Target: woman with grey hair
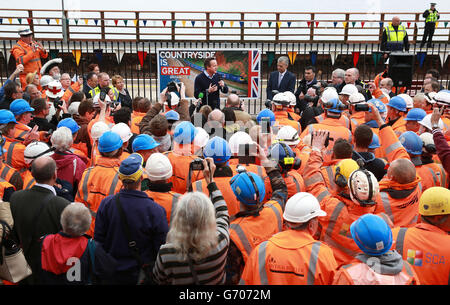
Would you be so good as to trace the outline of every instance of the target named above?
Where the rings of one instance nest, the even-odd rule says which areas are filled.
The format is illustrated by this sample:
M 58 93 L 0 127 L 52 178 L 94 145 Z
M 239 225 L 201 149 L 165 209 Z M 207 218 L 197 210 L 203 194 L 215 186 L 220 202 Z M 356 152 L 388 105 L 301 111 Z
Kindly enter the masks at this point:
M 116 261 L 107 254 L 99 244 L 92 239 L 89 235 L 85 235 L 89 228 L 91 223 L 91 215 L 89 210 L 83 203 L 73 202 L 65 207 L 61 215 L 60 221 L 62 226 L 62 231 L 56 234 L 47 235 L 41 238 L 41 279 L 43 284 L 56 285 L 54 284 L 77 285 L 99 283 L 103 279 L 111 276 L 111 270 L 115 270 Z
M 215 168 L 212 158 L 207 158 L 203 163 L 203 173 L 208 186 L 211 200 L 204 194 L 199 192 L 187 193 L 179 199 L 167 238 L 166 244 L 162 245 L 159 251 L 153 271 L 154 281 L 160 284 L 185 285 L 194 284 L 223 284 L 225 280 L 225 266 L 229 242 L 229 216 L 227 206 L 213 179 Z

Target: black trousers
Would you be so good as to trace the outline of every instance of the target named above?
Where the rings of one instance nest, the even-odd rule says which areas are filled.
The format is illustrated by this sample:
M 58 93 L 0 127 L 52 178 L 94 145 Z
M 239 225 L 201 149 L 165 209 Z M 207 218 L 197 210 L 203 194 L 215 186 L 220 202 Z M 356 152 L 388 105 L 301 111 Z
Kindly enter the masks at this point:
M 433 22 L 427 22 L 425 25 L 424 33 L 421 45 L 424 45 L 426 42 L 428 36 L 428 45 L 431 45 L 435 29 L 435 23 Z

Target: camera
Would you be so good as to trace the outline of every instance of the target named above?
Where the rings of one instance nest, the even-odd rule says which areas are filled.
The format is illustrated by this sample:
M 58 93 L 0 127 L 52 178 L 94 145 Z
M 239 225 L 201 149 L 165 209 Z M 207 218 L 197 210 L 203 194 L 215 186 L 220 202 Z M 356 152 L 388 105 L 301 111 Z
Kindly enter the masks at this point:
M 61 98 L 55 98 L 53 101 L 54 107 L 57 109 L 59 109 L 58 106 L 62 106 L 64 102 L 61 100 L 59 99 Z
M 178 88 L 176 82 L 174 81 L 172 81 L 168 83 L 167 86 L 167 92 L 178 92 Z
M 271 125 L 270 118 L 264 117 L 262 118 L 261 119 L 261 133 L 264 134 L 270 134 L 270 129 Z
M 256 160 L 257 152 L 257 146 L 254 142 L 253 144 L 240 144 L 238 148 L 238 156 L 239 164 L 255 164 Z
M 334 103 L 330 101 L 331 102 L 327 102 L 323 103 L 323 107 L 327 109 L 333 108 L 334 104 Z M 348 106 L 340 102 L 339 102 L 337 106 L 338 106 L 337 109 L 339 110 L 343 110 L 348 109 Z
M 354 108 L 356 112 L 365 111 L 369 111 L 369 105 L 365 103 L 359 103 L 361 104 L 356 104 L 355 103 Z
M 190 169 L 193 171 L 199 171 L 204 170 L 203 160 L 199 158 L 197 158 L 191 162 L 190 165 Z

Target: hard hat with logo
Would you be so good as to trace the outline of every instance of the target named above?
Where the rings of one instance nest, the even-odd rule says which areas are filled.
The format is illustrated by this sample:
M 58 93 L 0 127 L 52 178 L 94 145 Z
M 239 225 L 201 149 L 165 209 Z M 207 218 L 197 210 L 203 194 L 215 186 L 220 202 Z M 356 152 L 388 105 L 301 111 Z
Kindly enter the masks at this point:
M 51 148 L 44 142 L 36 141 L 27 145 L 24 151 L 24 160 L 26 164 L 29 164 L 39 157 L 44 156 L 49 156 L 53 155 L 54 151 L 55 150 Z
M 256 119 L 257 119 L 258 124 L 260 124 L 263 117 L 264 118 L 269 118 L 270 120 L 271 126 L 273 126 L 275 122 L 275 115 L 271 110 L 266 108 L 259 112 Z
M 155 141 L 150 135 L 146 134 L 139 134 L 134 140 L 132 144 L 133 153 L 134 152 L 136 152 L 144 150 L 150 150 L 155 148 L 159 146 L 160 144 Z
M 120 137 L 124 143 L 129 141 L 129 140 L 133 135 L 129 126 L 126 124 L 122 122 L 119 123 L 114 125 L 111 129 L 111 131 L 117 133 Z
M 353 105 L 355 104 L 359 104 L 367 102 L 366 101 L 364 95 L 358 92 L 353 94 L 349 96 L 349 103 Z
M 436 97 L 437 92 L 432 91 L 432 92 L 425 93 L 424 96 L 426 101 L 431 104 L 435 104 L 437 102 L 434 99 L 435 95 Z
M 323 103 L 327 103 L 329 101 L 333 99 L 338 99 L 339 97 L 337 92 L 335 88 L 333 87 L 328 87 L 324 89 L 320 98 L 321 99 Z
M 125 159 L 121 162 L 118 173 L 119 175 L 119 179 L 126 182 L 127 180 L 132 182 L 136 182 L 141 178 L 144 171 L 143 164 L 143 158 L 140 154 L 136 153 L 132 153 Z
M 443 105 L 450 106 L 450 90 L 442 90 L 438 92 L 433 98 L 438 104 Z
M 49 83 L 53 81 L 54 81 L 53 77 L 52 77 L 48 75 L 43 75 L 40 80 L 40 84 L 42 88 L 43 87 L 48 86 Z
M 283 214 L 283 218 L 287 221 L 294 223 L 304 223 L 310 220 L 315 217 L 323 216 L 327 215 L 325 211 L 321 210 L 320 205 L 316 197 L 309 193 L 305 192 L 299 192 L 291 197 L 286 203 L 285 209 Z
M 0 124 L 6 124 L 12 122 L 13 122 L 17 124 L 17 122 L 13 113 L 9 110 L 4 109 L 0 109 Z
M 103 133 L 110 130 L 109 126 L 104 122 L 103 121 L 99 121 L 95 123 L 94 123 L 91 128 L 91 136 L 95 141 L 95 139 L 99 139 Z
M 284 92 L 283 92 L 290 104 L 290 106 L 296 106 L 296 96 L 290 91 L 286 91 Z
M 372 141 L 368 147 L 370 149 L 375 149 L 380 147 L 381 146 L 379 142 L 379 136 L 374 133 L 373 132 Z
M 409 109 L 413 108 L 414 107 L 414 103 L 413 99 L 410 95 L 406 94 L 402 93 L 404 94 L 398 94 L 397 96 L 401 97 L 402 98 L 403 98 L 406 103 L 406 108 Z
M 419 214 L 423 216 L 429 216 L 446 215 L 450 214 L 450 190 L 446 188 L 442 187 L 430 187 L 423 192 L 419 200 Z
M 423 126 L 427 128 L 431 131 L 432 129 L 431 119 L 432 113 L 428 114 L 420 121 L 418 123 Z M 440 129 L 444 129 L 444 124 L 441 118 L 440 120 L 439 118 L 438 125 Z
M 408 113 L 405 119 L 404 117 L 405 122 L 406 121 L 420 121 L 427 115 L 425 111 L 426 110 L 424 110 L 420 108 L 412 108 Z
M 376 199 L 379 194 L 379 184 L 376 178 L 373 173 L 367 170 L 363 169 L 357 169 L 350 174 L 348 181 L 348 185 L 350 192 L 350 196 L 352 200 L 358 202 L 362 206 L 370 206 L 376 204 Z
M 123 143 L 122 139 L 120 137 L 117 133 L 110 131 L 106 131 L 99 139 L 99 141 L 98 148 L 100 152 L 105 152 L 105 153 L 114 151 L 122 147 Z
M 214 163 L 219 164 L 225 163 L 229 160 L 231 156 L 231 152 L 230 147 L 227 141 L 225 139 L 216 136 L 211 139 L 209 139 L 209 140 L 204 148 L 203 153 L 204 158 L 206 158 L 211 157 L 214 161 Z
M 232 154 L 237 154 L 239 151 L 239 145 L 244 144 L 250 144 L 254 143 L 251 137 L 248 133 L 242 131 L 238 131 L 231 136 L 229 140 L 229 144 L 230 148 Z
M 402 97 L 398 96 L 394 96 L 393 99 L 392 97 L 387 105 L 387 106 L 391 107 L 399 111 L 406 112 L 406 102 Z
M 356 170 L 360 168 L 358 164 L 355 160 L 351 159 L 344 159 L 335 165 L 335 183 L 339 186 L 343 188 L 347 186 L 348 182 L 348 178 L 349 178 L 351 173 Z
M 66 127 L 70 129 L 73 135 L 74 134 L 80 129 L 80 127 L 73 118 L 67 118 L 62 120 L 58 123 L 57 128 L 62 127 Z
M 47 84 L 46 96 L 50 98 L 60 98 L 64 95 L 64 91 L 62 90 L 62 86 L 60 82 L 61 81 L 54 80 Z
M 420 138 L 415 132 L 411 131 L 406 131 L 399 136 L 399 140 L 400 142 L 409 154 L 414 155 L 421 155 L 422 153 L 423 142 Z
M 351 224 L 350 231 L 353 239 L 359 248 L 366 254 L 373 256 L 379 256 L 390 250 L 393 242 L 393 237 L 391 229 L 385 221 L 379 216 L 372 214 L 366 214 L 361 216 Z
M 264 182 L 261 177 L 256 174 L 251 172 L 247 172 L 245 168 L 241 171 L 239 166 L 238 169 L 238 174 L 233 177 L 230 181 L 231 187 L 237 199 L 242 203 L 247 206 L 252 206 L 257 207 L 261 203 L 265 196 L 265 187 Z
M 358 90 L 356 86 L 352 84 L 346 84 L 342 89 L 339 95 L 346 95 L 350 96 L 356 93 L 358 93 Z
M 22 99 L 15 99 L 10 105 L 10 111 L 16 116 L 20 115 L 26 112 L 33 112 L 34 110 L 34 108 L 30 107 L 29 103 L 26 100 Z
M 173 138 L 174 142 L 178 143 L 179 144 L 191 144 L 193 141 L 198 131 L 192 123 L 188 121 L 182 121 L 176 126 L 174 131 Z
M 374 105 L 377 109 L 380 112 L 378 113 L 383 113 L 387 112 L 387 108 L 385 104 L 381 101 L 378 99 L 371 99 L 367 102 L 370 104 Z M 371 110 L 369 107 L 369 112 L 371 112 Z
M 280 129 L 277 134 L 276 139 L 277 140 L 281 142 L 285 143 L 288 145 L 294 145 L 296 146 L 300 141 L 300 137 L 299 139 L 298 131 L 290 125 L 286 125 L 281 128 Z
M 166 112 L 165 116 L 168 121 L 178 121 L 180 118 L 180 116 L 178 112 L 173 110 L 169 110 L 171 111 Z
M 153 153 L 147 160 L 145 169 L 147 173 L 148 177 L 151 181 L 158 181 L 167 180 L 172 177 L 173 173 L 173 168 L 171 163 L 169 159 L 164 155 L 160 153 Z
M 209 139 L 209 134 L 203 128 L 199 127 L 195 127 L 195 128 L 197 131 L 193 142 L 195 146 L 202 148 L 206 145 Z

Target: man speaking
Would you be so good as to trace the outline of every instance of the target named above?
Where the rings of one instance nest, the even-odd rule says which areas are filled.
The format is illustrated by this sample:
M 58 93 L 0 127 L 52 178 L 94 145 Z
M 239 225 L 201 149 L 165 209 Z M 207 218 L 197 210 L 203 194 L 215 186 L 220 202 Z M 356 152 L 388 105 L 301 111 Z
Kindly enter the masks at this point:
M 196 76 L 194 84 L 194 97 L 198 99 L 198 98 L 202 98 L 202 105 L 209 105 L 212 109 L 219 108 L 220 110 L 220 91 L 223 93 L 228 93 L 228 88 L 219 74 L 216 73 L 218 67 L 216 59 L 212 57 L 210 57 L 205 60 L 204 65 L 205 70 L 201 73 Z

